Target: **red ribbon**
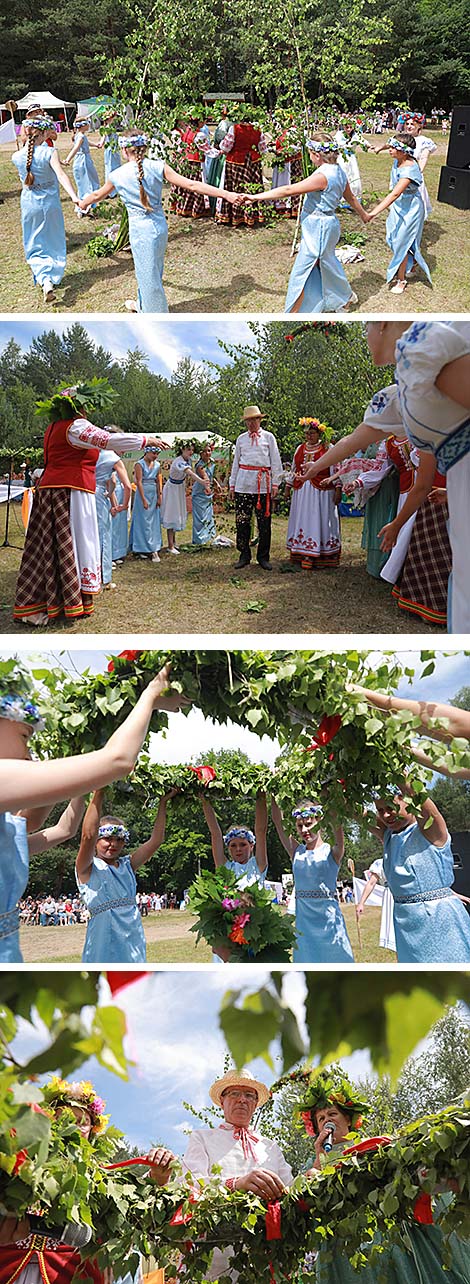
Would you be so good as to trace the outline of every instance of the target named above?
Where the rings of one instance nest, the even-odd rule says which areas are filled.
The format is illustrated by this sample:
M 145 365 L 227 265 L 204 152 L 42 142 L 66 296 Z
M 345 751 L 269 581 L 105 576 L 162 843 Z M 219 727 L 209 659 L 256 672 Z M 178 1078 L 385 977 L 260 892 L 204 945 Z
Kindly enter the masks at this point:
M 280 1202 L 276 1201 L 268 1204 L 267 1210 L 265 1216 L 265 1223 L 266 1237 L 267 1241 L 278 1240 L 282 1238 L 281 1221 L 282 1212 Z
M 433 1217 L 431 1197 L 428 1193 L 422 1191 L 415 1202 L 413 1211 L 415 1219 L 418 1223 L 425 1225 L 429 1225 L 433 1224 Z
M 130 972 L 114 971 L 109 971 L 105 973 L 111 992 L 113 995 L 125 987 L 133 983 L 142 977 L 151 974 L 146 971 L 134 971 Z
M 256 1133 L 252 1132 L 248 1129 L 243 1127 L 234 1127 L 230 1124 L 223 1124 L 219 1125 L 222 1130 L 232 1130 L 235 1141 L 241 1140 L 243 1153 L 245 1159 L 252 1159 L 257 1160 L 257 1156 L 255 1147 L 259 1139 Z
M 309 746 L 307 751 L 313 751 L 318 748 L 326 746 L 334 737 L 340 729 L 342 722 L 341 716 L 339 715 L 324 716 Z

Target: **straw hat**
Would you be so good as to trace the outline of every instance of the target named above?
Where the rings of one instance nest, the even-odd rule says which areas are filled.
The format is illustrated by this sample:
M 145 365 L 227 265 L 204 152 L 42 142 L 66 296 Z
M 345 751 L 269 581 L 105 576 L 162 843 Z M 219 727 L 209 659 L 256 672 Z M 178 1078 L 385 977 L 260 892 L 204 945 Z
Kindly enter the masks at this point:
M 256 405 L 245 406 L 243 413 L 243 419 L 245 420 L 255 418 L 259 418 L 263 419 L 267 417 L 266 415 L 261 412 L 260 408 Z
M 244 1069 L 240 1071 L 233 1070 L 228 1072 L 221 1078 L 216 1080 L 209 1089 L 209 1094 L 211 1099 L 215 1105 L 220 1106 L 223 1092 L 230 1087 L 241 1087 L 256 1090 L 258 1098 L 258 1106 L 264 1105 L 271 1095 L 269 1090 L 264 1084 L 257 1080 L 249 1070 Z

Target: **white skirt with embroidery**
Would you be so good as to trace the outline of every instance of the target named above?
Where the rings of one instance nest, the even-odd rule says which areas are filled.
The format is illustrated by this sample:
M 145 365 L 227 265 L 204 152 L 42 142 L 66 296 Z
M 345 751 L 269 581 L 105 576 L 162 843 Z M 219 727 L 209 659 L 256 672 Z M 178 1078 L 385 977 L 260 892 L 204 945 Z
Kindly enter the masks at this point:
M 287 546 L 290 552 L 313 558 L 337 553 L 341 547 L 340 525 L 337 507 L 334 502 L 332 491 L 319 489 L 306 482 L 298 489 L 293 491 L 289 516 L 287 536 Z
M 83 491 L 71 490 L 70 495 L 70 524 L 76 565 L 82 593 L 98 593 L 101 588 L 101 569 L 100 546 L 95 495 Z

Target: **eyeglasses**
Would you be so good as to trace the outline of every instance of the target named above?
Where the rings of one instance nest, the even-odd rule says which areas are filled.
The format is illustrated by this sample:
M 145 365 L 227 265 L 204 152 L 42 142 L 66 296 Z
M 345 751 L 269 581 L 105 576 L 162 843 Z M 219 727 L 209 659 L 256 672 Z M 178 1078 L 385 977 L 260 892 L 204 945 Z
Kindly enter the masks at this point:
M 225 1091 L 223 1094 L 223 1099 L 230 1099 L 243 1098 L 256 1104 L 258 1100 L 257 1094 L 252 1091 L 246 1090 L 231 1089 Z

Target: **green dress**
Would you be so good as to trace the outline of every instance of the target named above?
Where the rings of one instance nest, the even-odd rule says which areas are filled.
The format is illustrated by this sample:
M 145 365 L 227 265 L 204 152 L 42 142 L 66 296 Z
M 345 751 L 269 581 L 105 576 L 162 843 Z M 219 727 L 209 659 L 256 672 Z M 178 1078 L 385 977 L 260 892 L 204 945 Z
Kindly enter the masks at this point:
M 443 1269 L 443 1240 L 438 1224 L 423 1225 L 411 1220 L 402 1224 L 403 1246 L 395 1245 L 384 1251 L 373 1265 L 355 1271 L 342 1250 L 333 1251 L 330 1260 L 326 1260 L 326 1250 L 320 1249 L 316 1261 L 316 1284 L 362 1284 L 398 1284 L 470 1284 L 470 1246 L 455 1233 L 451 1234 L 452 1264 L 450 1269 Z M 439 1220 L 439 1211 L 452 1196 L 446 1195 L 439 1200 L 433 1216 Z M 339 1157 L 345 1148 L 341 1143 L 333 1147 L 331 1157 Z
M 399 480 L 397 471 L 393 471 L 385 476 L 377 492 L 366 501 L 361 546 L 367 553 L 366 567 L 369 574 L 375 578 L 379 578 L 382 569 L 389 556 L 389 552 L 382 552 L 378 539 L 378 533 L 384 525 L 392 521 L 396 516 L 399 494 Z M 378 447 L 376 443 L 367 448 L 363 456 L 368 459 L 375 458 Z

